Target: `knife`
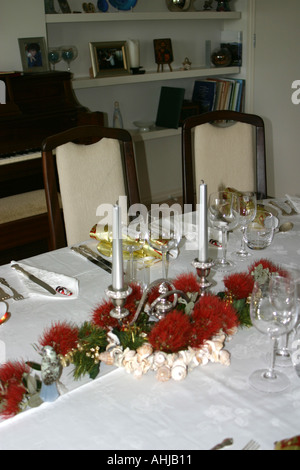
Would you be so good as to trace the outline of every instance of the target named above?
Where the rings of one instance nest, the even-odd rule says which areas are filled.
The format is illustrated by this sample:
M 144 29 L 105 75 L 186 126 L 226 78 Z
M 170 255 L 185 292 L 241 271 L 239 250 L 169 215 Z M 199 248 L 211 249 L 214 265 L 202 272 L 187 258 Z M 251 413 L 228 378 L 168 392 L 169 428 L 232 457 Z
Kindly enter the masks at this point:
M 111 268 L 107 266 L 107 265 L 95 259 L 79 247 L 71 247 L 71 250 L 83 256 L 91 262 L 97 266 L 100 267 L 106 271 L 110 273 L 111 273 Z
M 32 274 L 27 271 L 23 268 L 17 264 L 13 264 L 12 267 L 14 269 L 22 273 L 30 280 L 35 283 L 49 292 L 53 295 L 56 295 L 57 293 L 55 289 L 54 289 L 49 285 Z
M 104 264 L 111 269 L 112 269 L 112 263 L 109 261 L 105 259 L 100 255 L 94 252 L 91 248 L 86 245 L 81 245 L 78 247 L 82 249 L 86 252 L 91 256 L 100 262 Z

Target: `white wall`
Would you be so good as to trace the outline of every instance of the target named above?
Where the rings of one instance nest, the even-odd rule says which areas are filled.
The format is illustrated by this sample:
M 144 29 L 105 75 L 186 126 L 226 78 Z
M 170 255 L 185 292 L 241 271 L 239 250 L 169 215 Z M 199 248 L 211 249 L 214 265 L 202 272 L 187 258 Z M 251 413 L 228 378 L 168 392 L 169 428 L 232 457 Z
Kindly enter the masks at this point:
M 44 0 L 0 0 L 0 71 L 17 70 L 22 70 L 22 66 L 18 41 L 18 38 L 41 37 L 46 37 L 46 29 L 44 19 Z
M 264 118 L 266 127 L 268 181 L 269 195 L 283 197 L 286 193 L 300 196 L 300 155 L 299 144 L 300 122 L 300 105 L 294 105 L 291 100 L 292 92 L 291 85 L 294 80 L 300 80 L 300 64 L 299 60 L 300 30 L 299 24 L 300 18 L 300 0 L 257 0 L 256 5 L 256 39 L 254 81 L 254 100 L 253 111 Z

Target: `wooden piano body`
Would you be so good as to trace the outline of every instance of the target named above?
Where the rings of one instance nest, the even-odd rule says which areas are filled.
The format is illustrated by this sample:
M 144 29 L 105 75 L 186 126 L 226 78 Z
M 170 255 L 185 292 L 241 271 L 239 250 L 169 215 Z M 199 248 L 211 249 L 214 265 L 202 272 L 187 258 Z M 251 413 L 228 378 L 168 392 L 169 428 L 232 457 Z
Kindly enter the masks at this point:
M 40 149 L 43 140 L 47 137 L 69 128 L 84 124 L 104 125 L 104 116 L 102 112 L 91 112 L 78 102 L 73 90 L 71 81 L 72 75 L 68 72 L 46 72 L 34 74 L 9 74 L 0 76 L 6 85 L 6 105 L 0 105 L 0 203 L 2 207 L 8 202 L 25 199 L 23 195 L 34 191 L 43 190 L 42 162 Z M 16 220 L 0 221 L 0 265 L 14 258 L 20 259 L 47 250 L 48 224 L 47 214 L 44 213 L 28 217 L 25 210 L 23 217 Z

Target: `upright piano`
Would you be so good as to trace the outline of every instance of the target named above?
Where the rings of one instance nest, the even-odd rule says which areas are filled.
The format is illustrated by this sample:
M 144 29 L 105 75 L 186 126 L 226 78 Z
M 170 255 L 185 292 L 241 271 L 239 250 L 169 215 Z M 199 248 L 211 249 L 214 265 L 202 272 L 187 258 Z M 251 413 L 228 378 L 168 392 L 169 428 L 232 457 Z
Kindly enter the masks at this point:
M 78 102 L 72 86 L 72 74 L 68 72 L 56 71 L 52 72 L 32 73 L 10 73 L 0 75 L 0 80 L 4 80 L 6 87 L 6 104 L 0 104 L 0 204 L 2 198 L 33 191 L 43 188 L 41 149 L 42 141 L 47 137 L 72 127 L 87 124 L 104 125 L 104 114 L 100 112 L 91 112 Z M 27 236 L 24 220 L 14 223 L 0 224 L 0 252 L 24 242 L 34 241 L 35 224 L 38 220 L 29 220 Z M 47 220 L 44 214 L 37 227 L 39 231 L 47 232 Z M 14 231 L 18 229 L 18 237 Z

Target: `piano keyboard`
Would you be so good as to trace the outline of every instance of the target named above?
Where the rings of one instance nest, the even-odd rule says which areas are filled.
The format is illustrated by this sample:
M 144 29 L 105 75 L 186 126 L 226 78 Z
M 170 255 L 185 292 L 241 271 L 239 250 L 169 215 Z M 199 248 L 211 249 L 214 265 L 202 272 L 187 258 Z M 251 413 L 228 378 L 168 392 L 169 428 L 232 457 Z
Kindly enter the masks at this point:
M 27 151 L 23 153 L 22 152 L 10 155 L 6 155 L 4 156 L 0 155 L 0 166 L 10 164 L 12 164 L 29 160 L 38 159 L 36 158 L 41 158 L 41 151 L 39 150 L 33 150 L 31 151 Z

